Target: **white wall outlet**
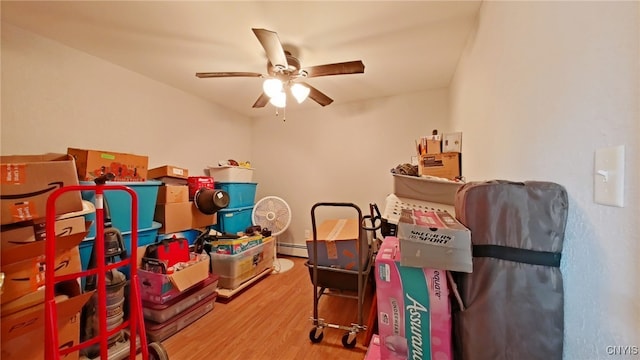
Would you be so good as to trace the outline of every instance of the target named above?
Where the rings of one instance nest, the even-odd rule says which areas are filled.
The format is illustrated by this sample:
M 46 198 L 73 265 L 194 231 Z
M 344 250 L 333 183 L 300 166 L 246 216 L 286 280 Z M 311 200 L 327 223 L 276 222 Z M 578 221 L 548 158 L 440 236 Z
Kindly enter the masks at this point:
M 624 163 L 625 159 L 624 152 L 624 145 L 614 147 L 597 149 L 595 154 L 594 179 L 594 201 L 599 204 L 621 207 L 624 207 Z

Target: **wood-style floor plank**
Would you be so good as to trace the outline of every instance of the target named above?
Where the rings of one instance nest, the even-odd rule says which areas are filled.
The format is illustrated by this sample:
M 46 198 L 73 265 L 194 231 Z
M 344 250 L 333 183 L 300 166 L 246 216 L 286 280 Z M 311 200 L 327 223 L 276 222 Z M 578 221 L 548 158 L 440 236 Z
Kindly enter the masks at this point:
M 283 273 L 270 274 L 228 300 L 216 302 L 212 311 L 176 334 L 162 342 L 171 360 L 183 360 L 218 359 L 222 360 L 301 359 L 330 359 L 359 360 L 364 359 L 367 347 L 364 343 L 365 332 L 359 332 L 355 348 L 347 349 L 342 346 L 342 337 L 346 331 L 337 329 L 325 329 L 323 341 L 314 345 L 309 338 L 309 333 L 313 327 L 311 319 L 313 315 L 313 288 L 308 269 L 304 264 L 306 259 L 291 257 L 295 264 L 293 269 Z M 318 305 L 319 317 L 332 324 L 347 325 L 358 322 L 357 300 L 330 296 L 322 296 Z M 363 321 L 366 326 L 372 292 L 369 286 L 364 309 Z

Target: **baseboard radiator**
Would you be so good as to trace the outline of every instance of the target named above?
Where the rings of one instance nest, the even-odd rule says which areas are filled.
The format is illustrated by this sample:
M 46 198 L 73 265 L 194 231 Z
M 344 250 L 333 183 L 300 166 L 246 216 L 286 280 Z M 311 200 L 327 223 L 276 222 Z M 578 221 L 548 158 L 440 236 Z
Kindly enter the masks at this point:
M 308 254 L 307 249 L 305 244 L 301 244 L 289 243 L 277 242 L 277 253 L 284 255 L 294 256 L 307 258 Z

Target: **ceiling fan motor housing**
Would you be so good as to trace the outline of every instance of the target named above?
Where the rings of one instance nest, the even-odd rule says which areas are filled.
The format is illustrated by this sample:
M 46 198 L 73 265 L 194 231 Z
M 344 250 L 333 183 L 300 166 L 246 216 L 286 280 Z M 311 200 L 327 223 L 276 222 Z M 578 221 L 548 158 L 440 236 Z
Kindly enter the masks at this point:
M 298 58 L 294 57 L 290 52 L 286 51 L 285 52 L 288 67 L 284 68 L 280 66 L 275 66 L 268 60 L 267 67 L 267 71 L 270 76 L 279 77 L 280 74 L 282 76 L 282 80 L 286 81 L 301 76 L 305 78 L 307 74 L 305 70 L 301 70 L 300 62 Z

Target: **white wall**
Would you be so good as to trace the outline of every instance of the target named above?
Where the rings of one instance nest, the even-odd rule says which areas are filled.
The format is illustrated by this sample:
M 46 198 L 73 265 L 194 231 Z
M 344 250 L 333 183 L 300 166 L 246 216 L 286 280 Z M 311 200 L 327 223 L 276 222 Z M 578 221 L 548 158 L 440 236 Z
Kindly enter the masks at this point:
M 638 205 L 640 112 L 639 107 L 640 49 L 639 2 L 485 2 L 481 9 L 477 32 L 470 40 L 457 70 L 451 93 L 452 125 L 463 131 L 464 158 L 463 167 L 468 181 L 499 178 L 511 180 L 544 180 L 556 182 L 566 187 L 570 201 L 562 266 L 565 289 L 565 359 L 602 359 L 608 357 L 607 346 L 640 346 L 639 240 Z M 625 208 L 616 208 L 593 203 L 594 152 L 596 148 L 626 145 Z
M 171 164 L 187 168 L 194 175 L 205 175 L 204 169 L 218 160 L 230 158 L 246 159 L 250 156 L 251 141 L 250 120 L 183 92 L 117 66 L 7 24 L 2 23 L 2 124 L 1 151 L 3 155 L 54 152 L 66 153 L 67 147 L 74 147 L 148 155 L 150 167 Z
M 307 112 L 286 112 L 286 121 L 282 122 L 282 114 L 256 119 L 253 128 L 254 143 L 252 161 L 256 169 L 254 176 L 258 183 L 257 198 L 270 195 L 280 196 L 290 205 L 292 212 L 292 223 L 288 230 L 278 238 L 280 243 L 295 243 L 296 247 L 305 249 L 305 230 L 311 230 L 311 207 L 318 202 L 352 202 L 359 206 L 365 215 L 369 214 L 369 203 L 377 203 L 382 212 L 385 197 L 394 190 L 390 169 L 401 163 L 408 163 L 415 154 L 414 140 L 423 135 L 431 134 L 432 129 L 451 131 L 448 127 L 448 91 L 443 89 L 341 105 L 333 104 L 327 107 Z M 318 222 L 327 217 L 355 215 L 356 211 L 336 212 L 334 207 L 318 208 L 317 216 Z

